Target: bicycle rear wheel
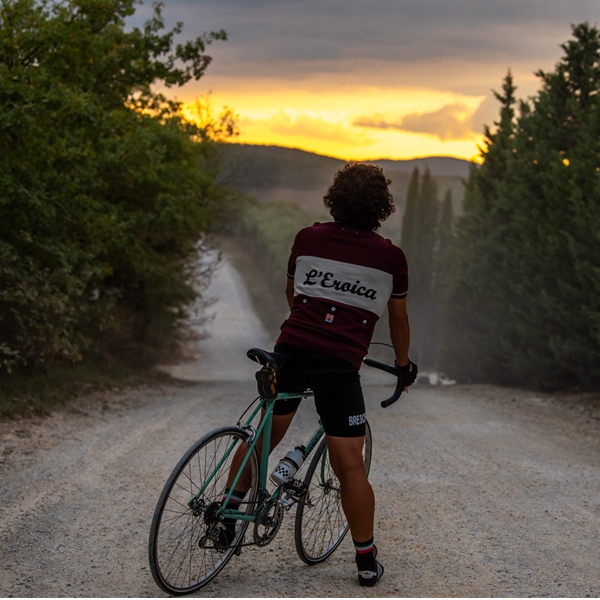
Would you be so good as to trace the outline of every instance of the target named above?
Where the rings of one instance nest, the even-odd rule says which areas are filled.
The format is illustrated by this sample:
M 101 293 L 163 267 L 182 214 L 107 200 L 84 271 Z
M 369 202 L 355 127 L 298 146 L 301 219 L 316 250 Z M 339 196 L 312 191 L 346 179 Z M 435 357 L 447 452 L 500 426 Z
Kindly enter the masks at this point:
M 161 589 L 170 595 L 181 595 L 196 591 L 214 578 L 229 561 L 243 537 L 249 521 L 237 520 L 235 526 L 235 534 L 229 546 L 223 549 L 215 546 L 219 526 L 214 513 L 220 507 L 235 450 L 246 442 L 247 433 L 238 427 L 223 427 L 210 432 L 193 445 L 181 459 L 167 481 L 157 504 L 151 526 L 149 542 L 149 563 L 154 580 Z M 250 471 L 250 488 L 240 509 L 249 515 L 253 511 L 258 490 L 259 464 L 256 449 L 249 457 Z
M 349 527 L 342 509 L 339 481 L 330 465 L 326 439 L 323 439 L 317 449 L 308 469 L 304 482 L 308 486 L 310 506 L 303 504 L 298 504 L 295 521 L 295 543 L 297 552 L 302 561 L 309 565 L 317 564 L 327 559 L 337 548 L 345 537 Z M 370 427 L 366 422 L 366 431 L 363 449 L 363 457 L 366 475 L 369 474 L 372 450 L 372 441 Z

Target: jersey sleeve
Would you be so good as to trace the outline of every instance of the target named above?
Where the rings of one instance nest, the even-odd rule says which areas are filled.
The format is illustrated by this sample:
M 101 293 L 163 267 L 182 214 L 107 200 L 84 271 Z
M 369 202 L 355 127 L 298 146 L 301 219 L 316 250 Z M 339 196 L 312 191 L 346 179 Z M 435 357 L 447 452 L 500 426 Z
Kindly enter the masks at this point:
M 301 244 L 301 238 L 302 230 L 296 236 L 291 251 L 288 261 L 287 272 L 287 276 L 289 279 L 293 279 L 295 275 L 296 267 L 296 262 L 298 255 L 298 249 Z
M 314 228 L 321 223 L 315 222 L 312 226 L 301 229 L 296 235 L 288 261 L 287 274 L 288 279 L 294 279 L 296 268 L 296 264 L 298 257 L 308 253 L 307 250 L 311 249 L 311 243 L 314 243 L 315 239 Z
M 403 298 L 407 296 L 408 290 L 408 267 L 406 257 L 404 253 L 400 248 L 396 248 L 396 255 L 394 261 L 393 284 L 391 298 Z

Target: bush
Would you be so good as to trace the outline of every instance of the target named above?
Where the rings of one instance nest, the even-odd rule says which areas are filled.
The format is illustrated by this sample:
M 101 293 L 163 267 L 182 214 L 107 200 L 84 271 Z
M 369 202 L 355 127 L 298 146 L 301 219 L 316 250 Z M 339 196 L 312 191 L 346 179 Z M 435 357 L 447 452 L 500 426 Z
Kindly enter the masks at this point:
M 204 53 L 206 45 L 225 36 L 224 32 L 215 32 L 175 47 L 172 39 L 182 26 L 164 34 L 160 4 L 145 28 L 125 32 L 124 19 L 134 13 L 135 0 L 67 0 L 60 2 L 29 0 L 2 0 L 0 16 L 0 153 L 3 157 L 0 194 L 0 372 L 25 367 L 30 369 L 52 361 L 79 361 L 84 352 L 107 340 L 118 340 L 121 346 L 145 340 L 154 323 L 174 323 L 195 294 L 184 268 L 201 238 L 221 220 L 228 196 L 216 186 L 211 166 L 216 149 L 206 130 L 192 125 L 180 116 L 179 105 L 151 91 L 151 84 L 181 85 L 202 75 L 211 58 Z

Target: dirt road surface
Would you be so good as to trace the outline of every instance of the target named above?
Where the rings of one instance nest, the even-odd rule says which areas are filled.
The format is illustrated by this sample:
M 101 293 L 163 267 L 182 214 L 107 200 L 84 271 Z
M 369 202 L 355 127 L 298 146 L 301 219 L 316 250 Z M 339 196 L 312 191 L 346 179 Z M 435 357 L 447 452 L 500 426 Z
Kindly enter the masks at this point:
M 326 563 L 308 568 L 296 557 L 292 535 L 293 513 L 289 514 L 276 540 L 264 549 L 249 548 L 233 559 L 217 579 L 195 595 L 202 597 L 295 597 L 502 596 L 600 597 L 600 424 L 597 397 L 555 397 L 489 386 L 417 387 L 386 411 L 378 403 L 391 389 L 386 377 L 369 374 L 363 369 L 369 417 L 374 435 L 374 459 L 370 477 L 377 497 L 376 540 L 386 572 L 376 589 L 358 587 L 350 537 Z M 200 436 L 213 427 L 233 422 L 255 395 L 252 364 L 243 357 L 247 347 L 270 343 L 251 310 L 238 274 L 226 262 L 221 269 L 212 291 L 218 293 L 211 338 L 198 343 L 195 359 L 170 371 L 182 379 L 169 385 L 93 394 L 46 417 L 0 422 L 0 596 L 37 597 L 46 596 L 161 597 L 147 566 L 147 540 L 154 507 L 165 480 L 182 453 Z M 289 436 L 275 453 L 277 458 L 309 435 L 316 423 L 314 409 L 305 402 Z

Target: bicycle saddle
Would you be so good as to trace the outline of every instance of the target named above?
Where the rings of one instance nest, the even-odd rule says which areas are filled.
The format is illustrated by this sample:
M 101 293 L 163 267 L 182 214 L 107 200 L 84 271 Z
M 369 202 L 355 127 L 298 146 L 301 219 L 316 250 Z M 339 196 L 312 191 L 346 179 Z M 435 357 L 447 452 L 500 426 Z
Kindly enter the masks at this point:
M 274 372 L 280 371 L 283 367 L 286 361 L 287 355 L 280 353 L 270 352 L 257 348 L 252 348 L 247 351 L 248 358 L 270 369 Z

